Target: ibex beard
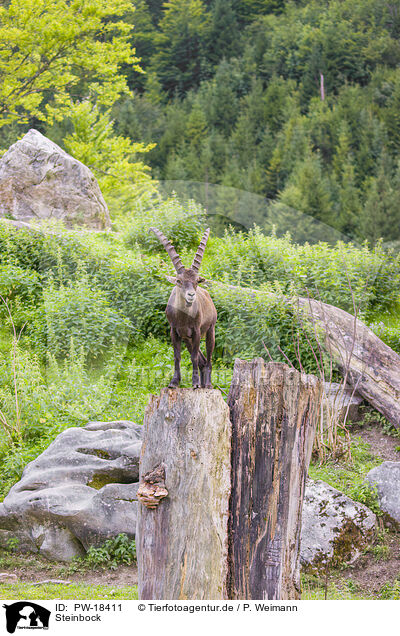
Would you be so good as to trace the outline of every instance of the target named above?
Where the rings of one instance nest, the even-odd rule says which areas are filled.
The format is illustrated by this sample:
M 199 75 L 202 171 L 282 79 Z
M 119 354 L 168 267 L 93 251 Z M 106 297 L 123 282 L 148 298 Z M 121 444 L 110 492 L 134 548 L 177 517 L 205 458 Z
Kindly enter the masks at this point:
M 192 376 L 192 388 L 211 388 L 212 356 L 215 344 L 215 326 L 217 318 L 217 313 L 209 293 L 198 285 L 206 280 L 198 275 L 210 231 L 209 227 L 205 232 L 190 268 L 186 269 L 183 265 L 179 256 L 170 241 L 156 228 L 150 228 L 155 234 L 168 253 L 176 270 L 176 277 L 166 277 L 174 286 L 167 304 L 166 314 L 170 327 L 171 338 L 174 350 L 174 373 L 168 388 L 178 388 L 181 378 L 180 366 L 182 341 L 185 343 L 191 357 L 193 369 Z M 206 356 L 200 351 L 200 340 L 205 337 L 206 347 Z

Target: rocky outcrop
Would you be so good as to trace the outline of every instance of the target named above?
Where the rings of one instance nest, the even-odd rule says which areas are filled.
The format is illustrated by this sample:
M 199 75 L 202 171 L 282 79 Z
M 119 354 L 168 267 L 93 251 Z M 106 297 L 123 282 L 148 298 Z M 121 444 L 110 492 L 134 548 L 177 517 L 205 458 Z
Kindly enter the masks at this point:
M 327 565 L 352 562 L 359 556 L 361 552 L 370 542 L 375 532 L 376 516 L 369 508 L 351 499 L 339 491 L 320 480 L 316 481 L 308 480 L 303 507 L 300 558 L 303 569 L 310 571 L 324 571 Z
M 378 497 L 379 505 L 383 512 L 398 526 L 400 526 L 400 462 L 390 461 L 386 461 L 371 470 L 366 476 L 367 480 L 372 487 L 376 487 Z
M 61 433 L 39 457 L 26 466 L 20 481 L 14 485 L 0 507 L 0 543 L 6 546 L 10 539 L 18 538 L 20 550 L 37 552 L 52 560 L 69 561 L 78 556 L 82 556 L 91 545 L 99 545 L 108 538 L 124 533 L 133 538 L 136 530 L 138 485 L 142 427 L 127 421 L 112 422 L 93 422 L 82 428 L 70 428 Z
M 111 227 L 109 212 L 95 177 L 90 170 L 36 130 L 31 129 L 23 138 L 11 146 L 0 160 L 0 216 L 19 222 L 26 223 L 48 219 L 60 220 L 69 228 L 80 226 L 97 230 L 107 229 Z

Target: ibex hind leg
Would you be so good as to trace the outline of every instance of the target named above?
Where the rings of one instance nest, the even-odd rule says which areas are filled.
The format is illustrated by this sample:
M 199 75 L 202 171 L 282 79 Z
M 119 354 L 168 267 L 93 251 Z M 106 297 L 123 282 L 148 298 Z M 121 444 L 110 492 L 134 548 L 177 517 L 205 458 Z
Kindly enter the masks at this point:
M 205 376 L 206 357 L 204 355 L 200 350 L 199 352 L 199 365 L 201 384 L 201 388 L 205 388 L 206 381 Z
M 204 388 L 204 368 L 206 364 L 206 358 L 203 353 L 199 350 L 197 359 L 199 371 L 200 371 L 200 385 L 198 386 L 194 386 L 194 388 Z M 193 362 L 193 346 L 192 342 L 186 340 L 185 343 L 190 354 Z

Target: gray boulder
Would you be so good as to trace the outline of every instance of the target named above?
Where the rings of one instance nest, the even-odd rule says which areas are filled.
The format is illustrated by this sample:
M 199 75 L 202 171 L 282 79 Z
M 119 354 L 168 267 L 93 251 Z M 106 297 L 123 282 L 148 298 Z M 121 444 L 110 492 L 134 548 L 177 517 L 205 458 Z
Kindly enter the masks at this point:
M 344 494 L 320 480 L 316 481 L 308 480 L 306 488 L 303 507 L 300 558 L 302 567 L 309 571 L 322 571 L 330 564 L 354 561 L 369 543 L 375 532 L 376 520 L 375 514 L 365 506 L 352 500 Z
M 81 226 L 97 230 L 103 230 L 111 227 L 109 212 L 95 177 L 90 170 L 36 130 L 31 129 L 23 138 L 11 146 L 0 160 L 0 217 L 7 217 L 17 222 L 28 223 L 33 220 L 40 221 L 47 219 L 55 219 L 63 221 L 66 227 Z
M 112 422 L 92 422 L 83 428 L 70 428 L 61 433 L 39 457 L 27 465 L 19 482 L 12 487 L 4 502 L 0 504 L 0 545 L 7 545 L 15 536 L 19 541 L 19 549 L 36 552 L 52 560 L 67 561 L 84 554 L 89 547 L 101 544 L 108 538 L 124 533 L 133 538 L 136 530 L 138 485 L 142 427 L 128 421 Z
M 386 461 L 371 470 L 366 476 L 367 480 L 371 486 L 376 486 L 378 496 L 379 506 L 396 524 L 400 524 L 400 462 L 392 461 Z

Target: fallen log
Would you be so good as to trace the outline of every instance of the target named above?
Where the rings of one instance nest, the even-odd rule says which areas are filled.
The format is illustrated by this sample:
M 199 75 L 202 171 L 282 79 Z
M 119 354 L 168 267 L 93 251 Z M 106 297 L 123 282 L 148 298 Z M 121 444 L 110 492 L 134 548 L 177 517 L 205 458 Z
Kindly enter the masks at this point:
M 236 360 L 228 399 L 232 425 L 232 490 L 230 506 L 229 541 L 230 575 L 228 585 L 229 599 L 300 599 L 300 574 L 299 555 L 302 509 L 307 473 L 321 401 L 321 383 L 315 376 L 302 374 L 283 363 L 266 363 L 261 357 L 250 362 Z
M 400 428 L 400 356 L 381 340 L 361 321 L 350 314 L 334 306 L 312 299 L 306 299 L 300 297 L 290 302 L 301 310 L 303 316 L 308 316 L 310 320 L 315 326 L 318 341 L 333 358 L 343 374 L 347 376 L 347 382 L 372 406 L 381 413 L 396 427 Z

